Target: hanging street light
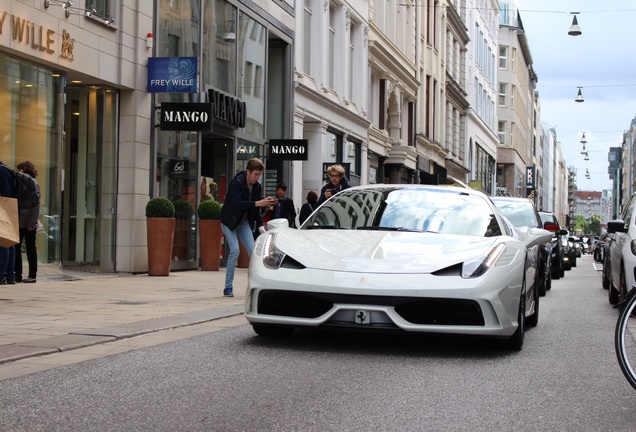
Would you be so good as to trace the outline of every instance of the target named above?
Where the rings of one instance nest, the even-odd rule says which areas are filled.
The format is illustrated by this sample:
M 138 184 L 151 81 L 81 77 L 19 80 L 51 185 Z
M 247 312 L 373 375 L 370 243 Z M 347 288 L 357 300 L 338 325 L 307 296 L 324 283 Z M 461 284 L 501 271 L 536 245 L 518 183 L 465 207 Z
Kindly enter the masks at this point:
M 585 145 L 586 142 L 587 144 L 587 141 L 585 135 L 585 131 L 584 133 L 583 131 L 581 140 L 580 142 Z
M 584 156 L 584 160 L 587 161 L 589 160 L 589 156 L 587 152 L 586 152 Z
M 578 93 L 575 99 L 575 102 L 579 103 L 584 102 L 584 99 L 582 95 L 582 87 L 578 87 Z
M 572 12 L 570 13 L 574 15 L 573 18 L 572 24 L 568 32 L 568 35 L 573 36 L 578 36 L 582 34 L 581 30 L 578 24 L 577 18 L 576 15 L 580 12 Z

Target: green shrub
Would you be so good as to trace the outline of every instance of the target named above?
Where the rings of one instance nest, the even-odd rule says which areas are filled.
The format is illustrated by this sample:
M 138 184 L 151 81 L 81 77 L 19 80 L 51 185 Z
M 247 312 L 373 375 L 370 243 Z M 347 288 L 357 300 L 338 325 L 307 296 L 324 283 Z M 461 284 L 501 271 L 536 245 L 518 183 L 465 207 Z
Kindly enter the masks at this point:
M 168 198 L 162 197 L 154 197 L 149 200 L 146 206 L 146 217 L 159 218 L 174 218 L 175 212 L 175 208 L 172 202 Z
M 175 210 L 175 218 L 181 220 L 190 220 L 194 213 L 193 208 L 191 203 L 184 199 L 176 199 L 173 203 Z
M 218 201 L 214 200 L 205 200 L 200 203 L 197 209 L 199 219 L 204 220 L 215 220 L 219 219 L 222 206 Z

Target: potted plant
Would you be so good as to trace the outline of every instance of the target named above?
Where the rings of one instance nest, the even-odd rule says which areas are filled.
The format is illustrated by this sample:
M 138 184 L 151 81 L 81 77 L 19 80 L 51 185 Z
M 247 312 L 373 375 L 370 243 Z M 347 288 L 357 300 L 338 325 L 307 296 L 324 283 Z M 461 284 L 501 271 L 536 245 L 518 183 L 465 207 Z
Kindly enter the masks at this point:
M 175 209 L 173 203 L 168 199 L 164 197 L 154 197 L 148 201 L 145 209 L 147 226 L 148 272 L 150 276 L 168 276 L 170 271 L 175 224 Z
M 192 203 L 184 199 L 178 199 L 173 201 L 173 203 L 175 210 L 175 227 L 172 257 L 177 260 L 182 261 L 186 261 L 190 259 L 189 252 L 189 246 L 190 242 L 194 242 L 194 238 L 189 238 L 193 232 L 195 220 L 194 219 L 194 212 Z
M 219 219 L 222 205 L 218 201 L 212 200 L 206 200 L 201 202 L 197 208 L 197 212 L 199 220 L 200 268 L 205 271 L 220 271 L 220 262 L 222 238 L 221 221 Z

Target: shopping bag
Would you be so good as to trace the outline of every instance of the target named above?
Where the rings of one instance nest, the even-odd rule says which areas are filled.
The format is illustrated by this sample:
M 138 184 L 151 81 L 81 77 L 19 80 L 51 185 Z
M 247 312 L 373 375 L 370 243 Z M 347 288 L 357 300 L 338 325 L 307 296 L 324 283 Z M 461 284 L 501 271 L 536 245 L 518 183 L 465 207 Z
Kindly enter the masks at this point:
M 0 195 L 0 247 L 9 247 L 19 243 L 19 225 L 17 199 L 16 198 L 2 197 Z

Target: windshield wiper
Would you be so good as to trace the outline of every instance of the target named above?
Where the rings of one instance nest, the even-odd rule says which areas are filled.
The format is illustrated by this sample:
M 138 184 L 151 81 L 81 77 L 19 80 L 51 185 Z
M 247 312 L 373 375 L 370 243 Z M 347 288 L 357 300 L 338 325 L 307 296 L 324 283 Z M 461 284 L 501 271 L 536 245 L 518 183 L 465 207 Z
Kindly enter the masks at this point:
M 360 230 L 367 230 L 386 231 L 390 231 L 411 232 L 426 232 L 426 231 L 418 229 L 413 229 L 401 227 L 394 227 L 372 226 L 362 226 L 355 229 Z
M 304 228 L 307 229 L 334 229 L 345 230 L 350 229 L 333 225 L 310 225 L 306 227 Z

